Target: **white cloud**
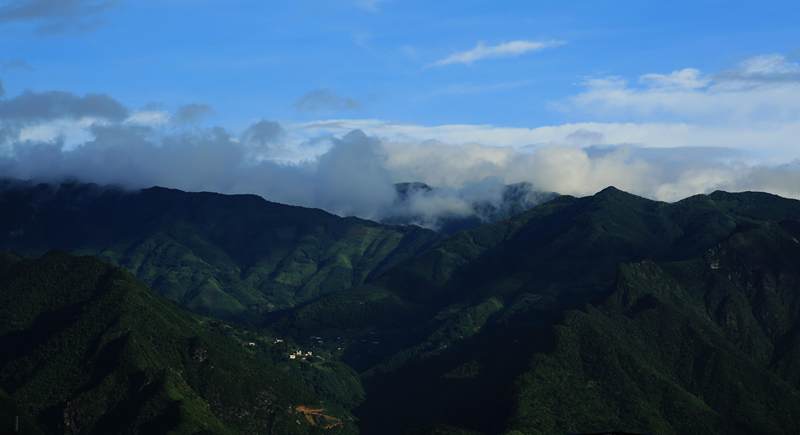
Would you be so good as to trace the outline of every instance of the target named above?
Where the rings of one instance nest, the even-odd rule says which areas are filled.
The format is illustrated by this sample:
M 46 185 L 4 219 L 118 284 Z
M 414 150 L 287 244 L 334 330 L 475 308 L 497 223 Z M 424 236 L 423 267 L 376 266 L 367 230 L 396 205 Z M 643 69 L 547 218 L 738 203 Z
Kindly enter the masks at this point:
M 125 119 L 124 124 L 152 127 L 158 127 L 167 124 L 170 120 L 170 114 L 167 112 L 159 110 L 144 110 L 131 113 L 129 117 Z
M 379 219 L 395 206 L 392 183 L 418 181 L 442 188 L 437 195 L 411 199 L 408 211 L 428 219 L 441 214 L 458 215 L 470 213 L 470 195 L 479 192 L 481 198 L 496 198 L 503 184 L 529 182 L 537 189 L 586 196 L 611 185 L 652 198 L 670 201 L 714 190 L 762 190 L 800 199 L 800 82 L 791 79 L 797 65 L 775 56 L 750 59 L 723 74 L 705 74 L 689 67 L 670 73 L 650 73 L 629 82 L 617 76 L 587 80 L 582 91 L 562 104 L 564 110 L 604 122 L 578 122 L 528 128 L 477 124 L 421 125 L 370 119 L 338 119 L 282 124 L 262 119 L 235 135 L 220 128 L 178 128 L 166 112 L 151 109 L 131 113 L 123 106 L 114 111 L 119 117 L 82 115 L 108 112 L 95 110 L 43 110 L 50 105 L 14 103 L 33 108 L 21 124 L 17 117 L 0 120 L 0 176 L 51 178 L 76 175 L 88 181 L 139 186 L 158 184 L 184 189 L 259 194 L 273 201 L 323 208 L 335 212 Z
M 699 70 L 692 68 L 686 68 L 681 70 L 675 71 L 669 74 L 655 74 L 657 73 L 646 74 L 640 77 L 640 81 L 649 85 L 657 87 L 693 89 L 703 88 L 708 85 L 710 81 L 708 78 L 702 77 Z
M 740 155 L 723 148 L 656 149 L 631 146 L 588 147 L 555 141 L 534 147 L 486 145 L 475 141 L 448 143 L 441 141 L 368 136 L 362 133 L 335 134 L 260 121 L 247 130 L 240 139 L 221 129 L 159 130 L 122 123 L 84 126 L 90 137 L 76 137 L 74 146 L 65 146 L 64 140 L 44 141 L 55 133 L 37 136 L 48 126 L 31 127 L 11 142 L 9 151 L 0 156 L 0 175 L 49 180 L 71 175 L 99 183 L 116 183 L 136 187 L 161 185 L 190 190 L 209 190 L 227 193 L 257 193 L 273 201 L 327 209 L 339 213 L 377 219 L 393 211 L 394 182 L 418 181 L 443 188 L 442 194 L 410 201 L 409 211 L 433 222 L 438 214 L 459 215 L 470 213 L 466 194 L 489 181 L 494 186 L 528 181 L 537 189 L 575 195 L 589 195 L 609 185 L 652 198 L 670 200 L 717 189 L 740 190 L 764 190 L 800 198 L 800 165 L 764 165 L 745 153 Z M 527 130 L 527 134 L 580 141 L 613 138 L 614 131 L 600 125 L 564 126 Z M 472 126 L 489 138 L 496 132 L 491 127 Z M 434 127 L 417 127 L 416 134 L 437 133 Z M 467 125 L 450 131 L 459 137 L 470 130 Z M 497 189 L 490 189 L 482 197 L 498 200 Z M 652 135 L 647 126 L 628 126 Z M 304 156 L 292 161 L 288 155 Z
M 92 138 L 90 130 L 93 125 L 100 125 L 106 122 L 101 119 L 88 117 L 75 120 L 71 119 L 60 119 L 48 121 L 22 127 L 19 131 L 18 136 L 18 141 L 29 142 L 50 142 L 61 141 L 64 147 L 68 149 L 84 143 Z
M 515 40 L 493 45 L 487 45 L 483 42 L 479 42 L 475 47 L 469 50 L 454 53 L 431 64 L 431 66 L 443 66 L 455 64 L 471 64 L 481 60 L 494 58 L 515 57 L 528 53 L 542 50 L 548 48 L 559 46 L 565 44 L 561 41 L 543 41 Z
M 704 125 L 725 125 L 733 129 L 763 128 L 768 125 L 777 128 L 800 119 L 800 65 L 786 61 L 783 57 L 771 55 L 752 58 L 745 61 L 736 68 L 720 74 L 705 76 L 696 69 L 688 68 L 665 74 L 644 74 L 638 79 L 642 86 L 633 86 L 623 79 L 615 77 L 585 80 L 583 91 L 558 105 L 562 110 L 584 114 L 603 119 L 621 119 L 639 122 L 680 122 Z
M 768 54 L 750 58 L 743 61 L 735 69 L 723 72 L 718 77 L 719 81 L 753 83 L 800 82 L 800 63 L 788 61 L 785 56 L 778 54 Z
M 793 156 L 800 157 L 797 152 L 800 133 L 800 120 L 766 125 L 724 125 L 682 122 L 592 122 L 571 123 L 531 128 L 494 126 L 489 124 L 451 124 L 431 126 L 399 123 L 377 120 L 350 119 L 321 121 L 289 125 L 290 129 L 298 134 L 310 137 L 328 134 L 340 135 L 357 128 L 386 141 L 407 143 L 435 141 L 453 145 L 474 144 L 496 147 L 509 147 L 519 149 L 556 145 L 571 145 L 586 146 L 602 144 L 632 144 L 645 147 L 669 148 L 676 147 L 722 147 L 784 155 L 795 150 Z

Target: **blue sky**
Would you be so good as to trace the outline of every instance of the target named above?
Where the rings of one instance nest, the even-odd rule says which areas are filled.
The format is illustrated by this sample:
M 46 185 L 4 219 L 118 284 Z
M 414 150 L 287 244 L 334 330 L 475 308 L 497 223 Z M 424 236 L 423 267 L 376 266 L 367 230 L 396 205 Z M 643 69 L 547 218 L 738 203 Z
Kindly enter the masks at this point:
M 464 196 L 496 192 L 501 184 L 527 182 L 541 190 L 578 195 L 591 194 L 611 184 L 641 195 L 669 201 L 714 190 L 762 190 L 800 199 L 800 7 L 789 1 L 574 1 L 570 2 L 363 0 L 0 0 L 0 176 L 50 179 L 67 177 L 137 186 L 158 184 L 192 190 L 258 193 L 270 199 L 372 218 L 391 201 L 392 182 L 421 181 L 455 192 L 428 210 L 462 210 Z
M 90 17 L 67 17 L 76 26 L 49 35 L 38 31 L 48 20 L 14 21 L 2 25 L 0 52 L 5 60 L 22 60 L 32 68 L 0 72 L 9 95 L 26 89 L 108 93 L 133 108 L 156 102 L 169 107 L 199 101 L 214 107 L 219 123 L 240 127 L 255 119 L 299 120 L 320 117 L 375 118 L 423 124 L 478 123 L 512 126 L 533 126 L 588 119 L 584 114 L 570 114 L 555 110 L 549 104 L 578 92 L 584 78 L 609 75 L 634 78 L 650 72 L 667 72 L 687 67 L 713 72 L 729 68 L 743 59 L 765 53 L 781 53 L 791 59 L 800 56 L 800 9 L 791 1 L 753 2 L 694 1 L 690 2 L 612 1 L 539 2 L 521 1 L 417 1 L 301 0 L 287 1 L 138 0 L 122 2 Z M 489 45 L 515 40 L 564 41 L 562 46 L 517 56 L 436 67 L 425 67 L 453 53 L 472 49 L 480 40 Z M 358 102 L 358 107 L 306 113 L 296 110 L 295 104 L 305 93 L 321 88 Z

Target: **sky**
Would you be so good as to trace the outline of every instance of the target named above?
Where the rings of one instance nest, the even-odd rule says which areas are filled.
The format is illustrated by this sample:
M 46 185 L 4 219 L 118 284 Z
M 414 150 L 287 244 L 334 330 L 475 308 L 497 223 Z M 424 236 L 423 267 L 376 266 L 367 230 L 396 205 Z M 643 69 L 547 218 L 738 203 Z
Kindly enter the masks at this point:
M 577 195 L 590 194 L 610 184 L 656 199 L 672 201 L 713 190 L 762 190 L 800 198 L 800 8 L 792 1 L 590 1 L 556 2 L 504 1 L 324 0 L 261 1 L 251 0 L 0 0 L 0 176 L 50 179 L 70 176 L 98 182 L 140 186 L 163 184 L 186 189 L 260 194 L 273 200 L 328 209 L 336 213 L 375 217 L 392 202 L 392 182 L 421 181 L 448 189 L 458 199 L 477 185 L 530 182 L 538 189 Z

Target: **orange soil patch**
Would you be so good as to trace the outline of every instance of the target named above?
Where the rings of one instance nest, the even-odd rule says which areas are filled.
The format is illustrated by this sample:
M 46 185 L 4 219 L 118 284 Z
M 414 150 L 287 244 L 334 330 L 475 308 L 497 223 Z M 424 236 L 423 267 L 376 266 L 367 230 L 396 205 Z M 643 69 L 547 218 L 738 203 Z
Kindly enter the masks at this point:
M 324 414 L 324 408 L 315 408 L 302 405 L 297 405 L 295 408 L 296 411 L 304 415 L 309 424 L 326 429 L 332 429 L 343 425 L 341 420 L 332 416 Z

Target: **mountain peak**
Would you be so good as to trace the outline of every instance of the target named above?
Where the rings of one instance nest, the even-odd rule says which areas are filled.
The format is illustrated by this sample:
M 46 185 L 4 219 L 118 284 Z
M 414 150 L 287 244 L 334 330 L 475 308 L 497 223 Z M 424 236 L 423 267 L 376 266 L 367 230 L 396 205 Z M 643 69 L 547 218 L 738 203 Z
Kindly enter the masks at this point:
M 613 186 L 609 186 L 593 195 L 594 196 L 587 197 L 588 201 L 599 206 L 616 208 L 623 207 L 645 207 L 654 203 L 654 201 L 619 189 Z
M 613 199 L 611 198 L 620 199 L 644 199 L 638 196 L 624 191 L 617 188 L 613 186 L 609 186 L 596 193 L 593 197 L 599 199 Z
M 624 193 L 628 194 L 625 192 L 619 189 L 614 186 L 609 186 L 596 193 L 598 194 L 596 195 L 607 195 Z

